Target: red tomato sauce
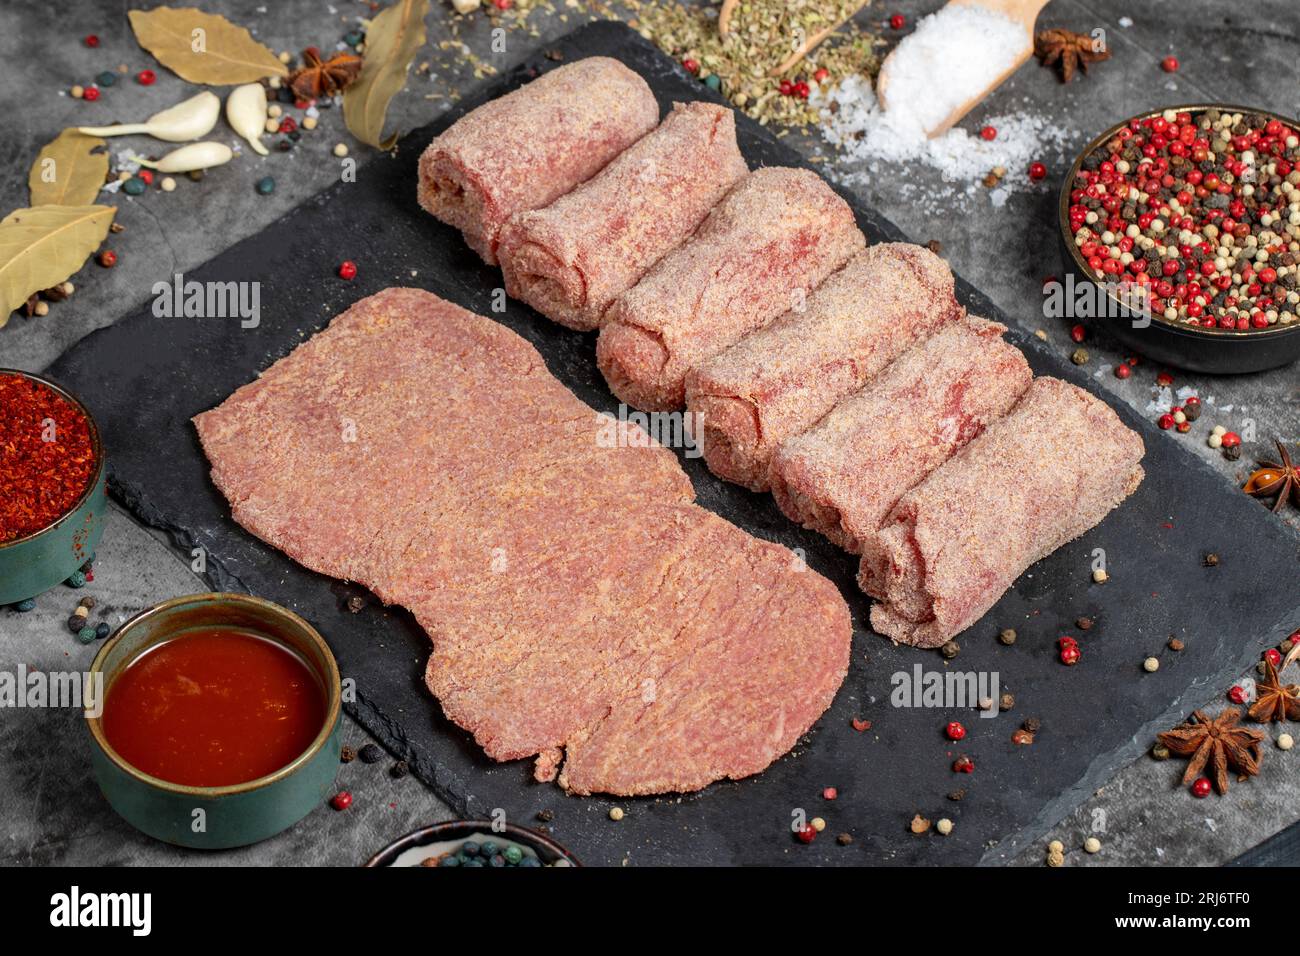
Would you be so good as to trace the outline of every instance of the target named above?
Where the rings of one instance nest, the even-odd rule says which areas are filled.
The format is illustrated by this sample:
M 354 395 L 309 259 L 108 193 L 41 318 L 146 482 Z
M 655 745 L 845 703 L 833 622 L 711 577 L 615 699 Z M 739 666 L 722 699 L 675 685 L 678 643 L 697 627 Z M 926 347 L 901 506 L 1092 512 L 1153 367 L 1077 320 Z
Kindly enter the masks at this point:
M 170 782 L 194 786 L 224 786 L 247 782 L 280 770 L 306 751 L 323 727 L 327 710 L 324 689 L 314 672 L 298 656 L 279 643 L 243 630 L 206 629 L 186 632 L 153 647 L 123 669 L 109 686 L 102 719 L 103 731 L 110 745 L 125 761 L 145 773 Z

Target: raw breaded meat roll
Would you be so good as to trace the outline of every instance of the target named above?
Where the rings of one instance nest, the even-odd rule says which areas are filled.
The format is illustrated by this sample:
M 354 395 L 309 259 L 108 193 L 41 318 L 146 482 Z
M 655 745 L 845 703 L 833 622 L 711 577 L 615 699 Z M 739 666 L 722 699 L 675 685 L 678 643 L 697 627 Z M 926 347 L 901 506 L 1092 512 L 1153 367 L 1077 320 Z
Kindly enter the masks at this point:
M 821 533 L 850 552 L 857 553 L 900 498 L 1012 406 L 1029 386 L 1033 375 L 1021 352 L 1001 338 L 1006 326 L 966 316 L 906 352 L 860 392 L 844 400 L 811 429 L 778 445 L 770 469 L 771 489 L 781 510 L 791 519 Z
M 467 243 L 489 264 L 495 264 L 499 230 L 514 213 L 545 206 L 597 173 L 611 160 L 656 126 L 660 114 L 656 101 L 645 80 L 616 60 L 593 56 L 550 71 L 521 88 L 472 110 L 432 141 L 420 158 L 418 197 L 421 206 L 437 218 L 461 230 Z
M 939 646 L 980 618 L 1029 566 L 1090 529 L 1138 487 L 1144 474 L 1139 464 L 1144 452 L 1142 440 L 1103 401 L 1058 378 L 1038 377 L 1015 408 L 900 500 L 863 554 L 858 583 L 878 601 L 871 610 L 872 628 L 898 642 L 927 647 Z
M 811 427 L 843 397 L 856 391 L 911 345 L 964 314 L 954 295 L 954 278 L 946 263 L 924 247 L 903 243 L 887 243 L 866 248 L 820 286 L 801 309 L 792 310 L 691 371 L 686 378 L 687 408 L 702 417 L 704 459 L 715 474 L 759 492 L 769 488 L 768 467 L 776 444 Z
M 546 207 L 515 215 L 500 232 L 498 254 L 508 295 L 524 301 L 549 318 L 573 329 L 596 329 L 605 310 L 617 296 L 635 284 L 654 263 L 688 237 L 723 196 L 748 170 L 736 143 L 734 113 L 728 108 L 701 102 L 677 104 L 662 124 L 613 160 L 593 178 Z
M 673 410 L 683 406 L 687 371 L 788 310 L 866 244 L 846 202 L 810 170 L 775 167 L 756 170 L 744 178 L 708 216 L 694 236 L 665 257 L 608 309 L 597 345 L 597 361 L 614 394 L 630 405 L 649 411 Z

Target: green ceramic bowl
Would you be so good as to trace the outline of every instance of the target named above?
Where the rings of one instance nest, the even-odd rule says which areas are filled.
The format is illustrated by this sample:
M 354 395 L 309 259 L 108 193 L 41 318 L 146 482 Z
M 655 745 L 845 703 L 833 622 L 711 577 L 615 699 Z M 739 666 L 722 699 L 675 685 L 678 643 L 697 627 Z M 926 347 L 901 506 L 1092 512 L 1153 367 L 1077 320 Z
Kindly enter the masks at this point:
M 91 675 L 100 675 L 109 697 L 114 678 L 143 652 L 182 631 L 211 627 L 245 628 L 277 640 L 298 653 L 313 668 L 327 693 L 325 722 L 309 748 L 293 762 L 270 775 L 241 784 L 218 787 L 198 787 L 177 784 L 147 775 L 126 762 L 107 742 L 99 716 L 86 718 L 92 740 L 92 761 L 97 782 L 112 808 L 137 829 L 164 842 L 199 849 L 220 849 L 247 845 L 269 838 L 297 822 L 332 796 L 341 751 L 341 682 L 334 655 L 315 629 L 295 613 L 263 599 L 234 593 L 205 593 L 170 599 L 131 618 L 105 643 L 92 664 Z
M 93 556 L 101 538 L 107 505 L 106 488 L 106 462 L 98 428 L 83 403 L 61 386 L 41 376 L 15 370 L 0 368 L 0 375 L 18 375 L 46 386 L 72 403 L 84 414 L 88 423 L 97 463 L 95 475 L 71 511 L 43 529 L 23 537 L 0 543 L 0 605 L 15 603 L 39 595 L 64 581 Z

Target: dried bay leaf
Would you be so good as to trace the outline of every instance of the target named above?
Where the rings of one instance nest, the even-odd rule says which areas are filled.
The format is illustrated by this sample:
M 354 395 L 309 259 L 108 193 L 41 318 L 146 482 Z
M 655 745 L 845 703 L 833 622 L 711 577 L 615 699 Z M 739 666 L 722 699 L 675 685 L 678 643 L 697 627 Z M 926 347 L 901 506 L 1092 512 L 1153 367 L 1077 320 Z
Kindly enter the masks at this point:
M 115 207 L 99 205 L 45 205 L 32 208 L 16 210 L 0 221 L 0 328 L 8 321 L 9 315 L 34 293 L 61 283 L 77 272 L 106 237 L 116 211 Z
M 104 139 L 79 133 L 76 129 L 68 128 L 42 149 L 30 171 L 28 180 L 32 207 L 50 204 L 79 206 L 93 203 L 103 184 L 109 165 L 108 152 L 95 152 L 107 146 Z
M 209 14 L 194 8 L 158 7 L 150 11 L 132 10 L 128 16 L 138 43 L 156 57 L 163 65 L 190 82 L 213 85 L 243 84 L 274 75 L 287 76 L 287 69 L 269 49 L 252 38 L 247 29 L 237 26 L 219 15 Z
M 384 141 L 382 136 L 388 105 L 405 84 L 407 72 L 416 54 L 426 41 L 424 19 L 429 7 L 428 0 L 399 0 L 375 17 L 366 32 L 364 61 L 360 76 L 344 93 L 344 117 L 348 130 L 361 142 L 383 149 L 390 149 L 398 138 L 396 133 Z

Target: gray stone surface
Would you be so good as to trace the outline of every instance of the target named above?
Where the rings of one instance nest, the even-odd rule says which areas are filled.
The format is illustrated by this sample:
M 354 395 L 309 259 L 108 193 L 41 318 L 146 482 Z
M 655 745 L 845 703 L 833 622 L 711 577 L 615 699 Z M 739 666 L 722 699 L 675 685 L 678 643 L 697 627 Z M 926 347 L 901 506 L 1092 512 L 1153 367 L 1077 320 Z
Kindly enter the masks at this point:
M 1052 0 L 1039 25 L 1106 30 L 1115 56 L 1087 78 L 1064 87 L 1034 63 L 1027 64 L 964 123 L 976 129 L 984 117 L 1019 111 L 1055 118 L 1065 143 L 1040 157 L 1052 172 L 1045 185 L 994 209 L 982 193 L 972 200 L 946 196 L 941 178 L 929 168 L 844 163 L 817 137 L 794 133 L 789 140 L 920 240 L 939 239 L 951 264 L 981 288 L 1014 320 L 1071 350 L 1067 323 L 1042 319 L 1041 281 L 1058 272 L 1053 226 L 1055 189 L 1074 149 L 1127 115 L 1160 105 L 1218 99 L 1300 114 L 1300 21 L 1293 0 L 1263 0 L 1246 15 L 1235 5 L 1205 0 L 1134 5 L 1120 0 Z M 141 838 L 107 811 L 87 776 L 83 738 L 68 712 L 0 713 L 0 862 L 356 862 L 396 835 L 447 813 L 418 782 L 389 780 L 382 765 L 343 767 L 339 779 L 358 799 L 347 814 L 320 809 L 287 834 L 251 849 L 215 855 L 186 854 Z M 79 291 L 42 319 L 15 318 L 0 333 L 0 365 L 39 370 L 77 339 L 147 299 L 153 282 L 196 266 L 318 192 L 340 174 L 333 144 L 347 142 L 359 162 L 386 160 L 350 140 L 335 109 L 291 153 L 259 158 L 249 153 L 196 184 L 181 176 L 175 193 L 113 198 L 126 231 L 109 239 L 121 260 L 112 271 L 89 265 L 74 279 Z M 6 83 L 0 84 L 0 107 L 7 133 L 0 145 L 0 203 L 5 211 L 27 204 L 26 173 L 37 150 L 67 125 L 133 120 L 192 95 L 192 88 L 163 69 L 150 89 L 123 78 L 94 105 L 67 97 L 66 89 L 125 63 L 132 73 L 154 63 L 132 40 L 122 8 L 81 0 L 57 3 L 22 0 L 5 4 L 9 29 L 0 32 Z M 1295 820 L 1299 792 L 1292 755 L 1270 748 L 1261 779 L 1235 786 L 1230 797 L 1196 802 L 1175 785 L 1183 765 L 1139 759 L 1062 823 L 1053 835 L 1069 847 L 1067 865 L 1085 862 L 1081 840 L 1095 829 L 1105 848 L 1086 863 L 1221 863 Z M 462 40 L 486 68 L 504 68 L 589 17 L 585 3 L 532 12 L 525 27 L 507 30 L 504 52 L 491 50 L 491 24 L 483 13 L 461 20 L 435 0 L 422 64 L 390 111 L 390 125 L 406 129 L 429 121 L 477 80 L 459 52 Z M 1212 421 L 1239 429 L 1252 420 L 1258 440 L 1235 465 L 1193 436 L 1176 437 L 1220 470 L 1229 495 L 1273 436 L 1300 440 L 1300 373 L 1290 368 L 1241 378 L 1175 377 L 1215 402 Z M 199 586 L 177 557 L 123 514 L 113 514 L 94 588 L 118 615 Z M 369 8 L 358 2 L 211 0 L 203 8 L 225 13 L 277 50 L 332 46 Z M 27 616 L 0 611 L 0 666 L 79 664 L 90 655 L 60 625 L 67 612 L 57 591 Z M 1144 411 L 1152 398 L 1154 369 L 1144 366 L 1125 383 L 1105 371 L 1125 356 L 1102 341 L 1088 342 L 1100 385 Z M 875 25 L 897 10 L 913 21 L 939 5 L 936 1 L 871 4 L 859 19 Z M 115 141 L 112 148 L 157 151 L 160 144 L 135 137 Z M 1172 78 L 1158 70 L 1161 56 L 1177 53 L 1183 68 Z M 252 187 L 265 174 L 277 178 L 277 192 L 262 198 Z M 1013 862 L 1040 866 L 1043 852 L 1031 847 Z M 95 51 L 76 41 L 92 31 L 103 39 Z M 919 202 L 902 182 L 941 198 Z M 1206 699 L 1220 698 L 1223 689 L 1206 687 Z M 224 124 L 213 135 L 234 142 Z

